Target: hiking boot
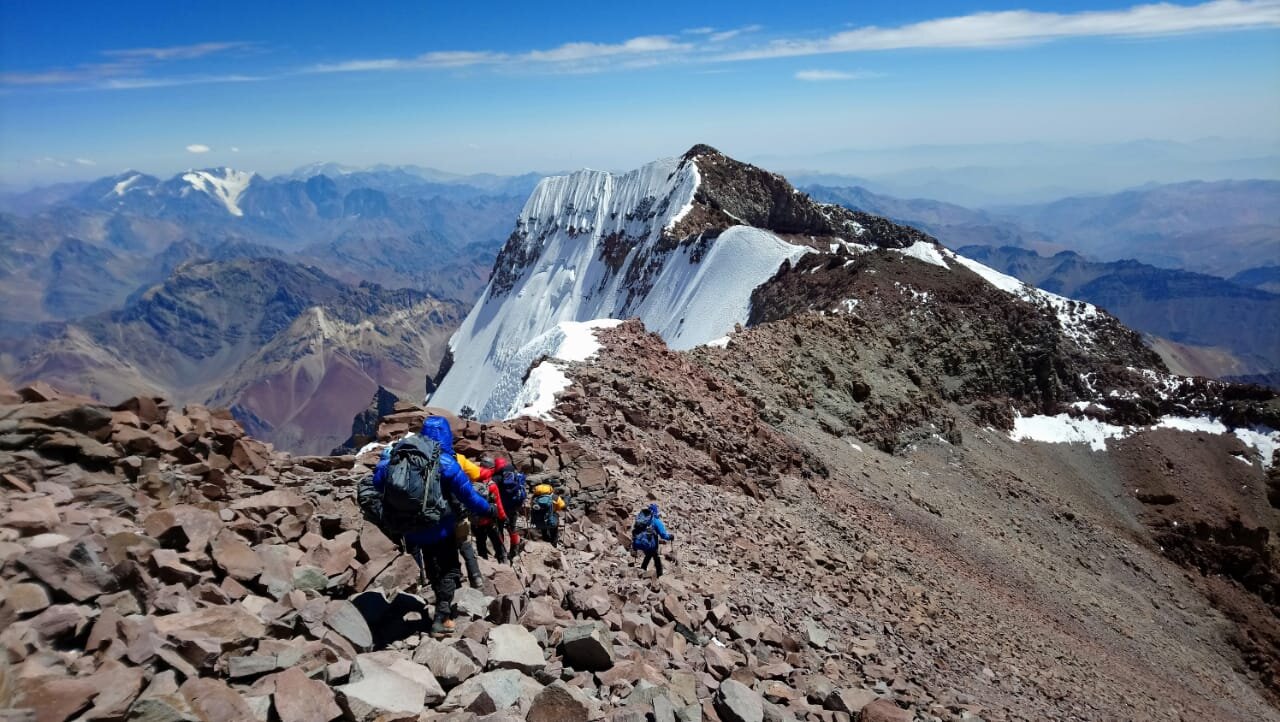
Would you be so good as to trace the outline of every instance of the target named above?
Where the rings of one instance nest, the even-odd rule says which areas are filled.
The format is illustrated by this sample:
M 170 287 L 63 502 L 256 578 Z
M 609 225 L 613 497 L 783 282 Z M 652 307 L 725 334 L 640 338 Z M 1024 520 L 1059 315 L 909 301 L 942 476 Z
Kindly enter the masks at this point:
M 438 620 L 434 622 L 431 628 L 431 634 L 434 636 L 447 636 L 452 634 L 455 630 L 456 626 L 454 620 L 450 619 Z

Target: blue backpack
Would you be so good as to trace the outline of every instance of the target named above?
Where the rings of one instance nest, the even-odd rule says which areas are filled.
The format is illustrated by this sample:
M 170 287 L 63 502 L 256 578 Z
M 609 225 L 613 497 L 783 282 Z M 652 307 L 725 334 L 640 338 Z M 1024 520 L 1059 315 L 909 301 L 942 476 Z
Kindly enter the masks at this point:
M 523 505 L 527 497 L 526 478 L 524 474 L 507 468 L 502 474 L 498 481 L 498 485 L 504 506 L 510 509 L 518 509 Z
M 632 548 L 639 551 L 652 551 L 658 548 L 658 537 L 654 522 L 654 518 L 648 509 L 644 509 L 637 515 L 632 528 Z
M 540 528 L 553 527 L 558 525 L 558 517 L 554 509 L 554 495 L 544 494 L 534 498 L 532 505 L 530 517 L 534 526 Z

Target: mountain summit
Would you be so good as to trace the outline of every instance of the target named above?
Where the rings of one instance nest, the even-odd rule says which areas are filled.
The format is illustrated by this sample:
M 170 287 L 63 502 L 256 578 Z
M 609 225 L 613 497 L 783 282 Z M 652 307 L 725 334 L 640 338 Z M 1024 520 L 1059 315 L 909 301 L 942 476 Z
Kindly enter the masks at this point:
M 659 160 L 622 175 L 590 170 L 544 179 L 529 198 L 496 262 L 489 286 L 451 342 L 452 362 L 467 372 L 443 376 L 432 402 L 454 408 L 472 407 L 482 418 L 505 417 L 521 410 L 513 407 L 529 363 L 551 350 L 565 337 L 559 323 L 639 317 L 649 329 L 659 332 L 672 348 L 685 349 L 713 341 L 749 320 L 752 292 L 784 266 L 811 252 L 879 248 L 904 249 L 932 241 L 920 232 L 869 215 L 815 202 L 777 175 L 728 157 L 708 146 L 699 144 L 680 157 Z

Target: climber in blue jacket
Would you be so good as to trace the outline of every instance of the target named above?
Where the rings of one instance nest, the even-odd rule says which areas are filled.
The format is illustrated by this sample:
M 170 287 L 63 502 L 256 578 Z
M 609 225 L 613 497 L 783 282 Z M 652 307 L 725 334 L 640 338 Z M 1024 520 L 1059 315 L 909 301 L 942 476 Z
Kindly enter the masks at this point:
M 404 542 L 418 553 L 435 596 L 436 608 L 431 632 L 436 635 L 449 634 L 454 628 L 452 602 L 454 594 L 461 581 L 458 544 L 455 533 L 458 515 L 463 510 L 477 516 L 492 516 L 494 508 L 475 491 L 469 479 L 454 457 L 452 432 L 447 419 L 439 416 L 430 416 L 423 422 L 422 435 L 435 441 L 442 447 L 439 465 L 442 492 L 449 501 L 451 511 L 434 524 L 421 530 L 405 534 Z M 384 452 L 374 472 L 372 482 L 374 487 L 380 489 L 384 481 L 390 461 L 388 448 Z

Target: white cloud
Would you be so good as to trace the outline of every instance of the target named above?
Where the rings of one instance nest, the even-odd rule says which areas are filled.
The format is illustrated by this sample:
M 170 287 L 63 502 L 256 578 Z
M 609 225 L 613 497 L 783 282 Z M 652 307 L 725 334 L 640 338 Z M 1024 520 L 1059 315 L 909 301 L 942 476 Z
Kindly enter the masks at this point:
M 535 50 L 521 55 L 518 59 L 540 62 L 559 62 L 578 61 L 599 58 L 673 51 L 691 49 L 693 45 L 676 42 L 665 36 L 639 36 L 617 44 L 606 44 L 590 42 L 579 42 L 567 43 L 549 50 Z
M 84 166 L 95 166 L 98 164 L 94 161 L 89 159 L 81 158 L 75 158 L 74 161 L 76 164 Z
M 229 150 L 233 153 L 239 153 L 240 151 L 239 147 L 232 146 Z
M 192 144 L 187 146 L 186 145 L 186 150 L 191 153 L 200 154 L 210 152 L 211 148 L 209 146 L 202 144 Z
M 1118 10 L 1059 13 L 1018 10 L 980 13 L 937 19 L 891 28 L 868 26 L 845 31 L 817 40 L 777 40 L 765 46 L 726 54 L 718 59 L 727 61 L 915 48 L 982 48 L 1038 43 L 1073 37 L 1149 37 L 1199 32 L 1271 27 L 1280 27 L 1280 3 L 1275 0 L 1213 0 L 1197 5 L 1187 6 L 1164 3 L 1140 5 Z
M 715 32 L 715 28 L 711 27 L 696 27 L 682 30 L 681 34 L 704 35 L 709 35 Z

